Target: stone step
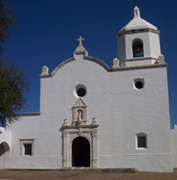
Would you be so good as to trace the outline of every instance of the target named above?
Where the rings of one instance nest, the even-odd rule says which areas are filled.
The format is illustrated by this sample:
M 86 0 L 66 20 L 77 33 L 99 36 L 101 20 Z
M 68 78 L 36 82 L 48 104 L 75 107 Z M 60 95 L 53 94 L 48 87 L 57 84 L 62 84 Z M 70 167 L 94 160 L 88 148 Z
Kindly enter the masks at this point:
M 72 168 L 56 169 L 3 169 L 6 170 L 23 171 L 75 171 L 90 172 L 108 172 L 112 173 L 110 172 L 121 173 L 134 173 L 138 171 L 134 168 L 98 168 L 82 167 L 74 167 Z
M 77 171 L 92 172 L 110 172 L 125 173 L 134 173 L 138 171 L 134 168 L 91 168 L 87 167 L 89 168 L 85 167 L 75 167 L 73 168 L 69 168 L 61 169 L 61 171 Z

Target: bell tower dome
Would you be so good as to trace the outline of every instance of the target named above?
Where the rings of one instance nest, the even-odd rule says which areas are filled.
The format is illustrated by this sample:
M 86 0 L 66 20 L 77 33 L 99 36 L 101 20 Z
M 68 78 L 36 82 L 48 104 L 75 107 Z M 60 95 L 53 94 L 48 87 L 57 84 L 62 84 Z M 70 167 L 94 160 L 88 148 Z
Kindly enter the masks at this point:
M 160 41 L 159 37 L 160 31 L 154 26 L 140 17 L 140 12 L 139 8 L 135 5 L 134 12 L 134 18 L 124 27 L 119 31 L 116 37 L 117 37 L 117 54 L 118 58 L 120 61 L 120 66 L 131 66 L 148 65 L 156 63 L 165 62 L 163 61 L 163 57 L 161 54 L 160 45 Z

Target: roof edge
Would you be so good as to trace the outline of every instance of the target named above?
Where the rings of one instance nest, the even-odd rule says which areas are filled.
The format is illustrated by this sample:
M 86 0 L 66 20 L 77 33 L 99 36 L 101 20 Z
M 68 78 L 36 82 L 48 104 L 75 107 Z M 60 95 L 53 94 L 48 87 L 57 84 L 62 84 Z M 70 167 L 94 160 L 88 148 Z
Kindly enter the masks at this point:
M 40 75 L 41 78 L 45 78 L 50 77 L 55 75 L 59 69 L 68 63 L 77 60 L 75 59 L 77 58 L 73 57 L 71 58 L 70 58 L 66 60 L 61 63 L 53 70 L 51 74 L 45 75 Z M 106 71 L 110 71 L 111 68 L 105 63 L 101 60 L 97 58 L 89 56 L 85 56 L 85 53 L 83 53 L 84 57 L 85 60 L 89 60 L 94 62 L 98 64 L 103 67 Z
M 101 60 L 95 57 L 89 56 L 84 56 L 85 61 L 86 60 L 89 60 L 94 62 L 98 64 L 103 67 L 106 71 L 110 71 L 111 68 L 104 62 Z
M 149 68 L 162 67 L 166 67 L 167 65 L 167 63 L 159 64 L 142 65 L 134 66 L 124 67 L 110 68 L 106 63 L 99 59 L 95 57 L 89 56 L 84 56 L 84 60 L 88 60 L 96 63 L 103 67 L 107 72 L 112 72 L 116 71 L 129 70 L 139 69 L 143 68 L 141 69 Z M 68 63 L 72 62 L 73 61 L 78 60 L 74 57 L 73 57 L 71 58 L 70 58 L 66 60 L 61 63 L 53 70 L 51 74 L 40 76 L 41 78 L 45 78 L 54 76 L 60 68 L 67 64 Z M 159 59 L 157 58 L 156 58 L 157 60 Z M 147 58 L 142 58 L 145 59 Z M 130 58 L 129 60 L 131 60 Z
M 166 67 L 169 65 L 166 63 L 162 63 L 164 64 L 155 64 L 145 65 L 141 65 L 133 66 L 125 67 L 111 68 L 110 71 L 112 72 L 116 71 L 129 70 L 143 69 L 154 68 L 162 67 Z
M 30 113 L 23 113 L 15 114 L 20 117 L 21 116 L 38 116 L 42 113 L 38 112 L 34 112 Z
M 75 57 L 71 57 L 73 58 L 70 58 L 62 62 L 52 71 L 51 76 L 55 75 L 59 69 L 68 63 L 77 59 Z
M 157 30 L 149 28 L 141 28 L 137 29 L 127 30 L 123 29 L 119 32 L 118 33 L 116 36 L 116 38 L 117 38 L 125 34 L 133 34 L 138 33 L 151 32 L 157 34 L 161 35 L 160 34 L 160 30 Z

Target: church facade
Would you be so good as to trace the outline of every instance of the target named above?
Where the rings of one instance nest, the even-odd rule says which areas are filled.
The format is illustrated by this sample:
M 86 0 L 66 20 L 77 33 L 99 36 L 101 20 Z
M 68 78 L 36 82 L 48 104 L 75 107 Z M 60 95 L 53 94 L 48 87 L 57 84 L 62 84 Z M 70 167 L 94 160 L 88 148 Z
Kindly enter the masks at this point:
M 82 44 L 83 38 L 78 39 L 79 45 L 74 52 L 73 57 L 66 60 L 59 65 L 50 74 L 47 66 L 43 66 L 41 75 L 40 104 L 40 113 L 26 113 L 20 115 L 20 120 L 4 128 L 0 128 L 0 169 L 70 169 L 79 167 L 92 168 L 134 168 L 140 171 L 172 172 L 174 167 L 177 167 L 177 142 L 177 127 L 170 132 L 170 124 L 167 73 L 167 65 L 162 54 L 160 49 L 159 30 L 154 26 L 141 18 L 139 7 L 134 7 L 134 18 L 124 27 L 117 33 L 117 58 L 114 59 L 112 67 L 107 66 L 104 62 L 94 57 L 89 56 L 87 51 Z

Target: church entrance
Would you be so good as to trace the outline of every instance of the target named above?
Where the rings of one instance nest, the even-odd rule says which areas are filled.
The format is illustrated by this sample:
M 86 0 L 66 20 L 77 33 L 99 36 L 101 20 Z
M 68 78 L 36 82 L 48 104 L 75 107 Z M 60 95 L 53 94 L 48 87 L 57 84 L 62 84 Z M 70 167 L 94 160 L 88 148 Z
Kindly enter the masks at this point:
M 76 137 L 78 138 L 74 139 L 72 146 L 72 167 L 90 167 L 90 146 L 89 142 L 86 138 L 82 137 Z

